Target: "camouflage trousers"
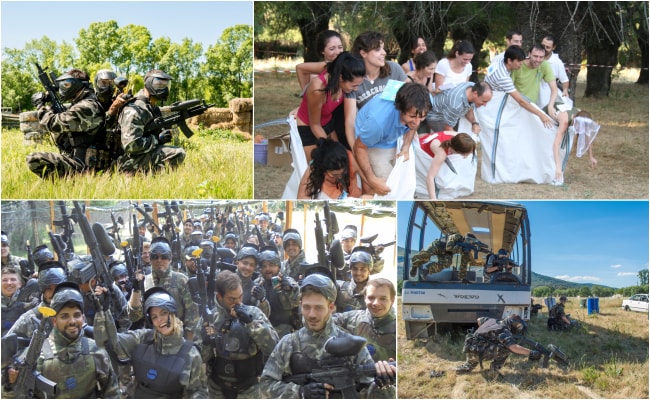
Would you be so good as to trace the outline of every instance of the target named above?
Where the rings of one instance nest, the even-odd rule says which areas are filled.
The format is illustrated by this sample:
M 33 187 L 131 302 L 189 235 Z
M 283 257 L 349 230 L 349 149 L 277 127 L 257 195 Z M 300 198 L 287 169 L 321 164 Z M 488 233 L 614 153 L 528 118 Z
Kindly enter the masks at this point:
M 178 166 L 184 161 L 186 154 L 185 150 L 179 147 L 169 146 L 157 146 L 153 151 L 140 154 L 123 154 L 118 160 L 119 170 L 122 172 L 132 173 L 139 172 L 159 172 L 167 165 L 174 167 Z
M 236 396 L 231 398 L 232 394 L 225 394 L 220 386 L 211 379 L 208 378 L 208 390 L 209 398 L 214 399 L 239 398 L 252 399 L 257 399 L 261 398 L 261 395 L 259 383 L 257 383 L 246 389 L 245 390 L 237 391 Z
M 483 350 L 482 357 L 480 352 L 471 351 L 467 353 L 467 363 L 476 366 L 482 361 L 492 361 L 490 368 L 492 370 L 498 370 L 502 368 L 510 354 L 510 352 L 504 345 L 492 344 Z
M 412 261 L 411 275 L 415 277 L 415 271 L 421 266 L 427 263 L 433 255 L 437 255 L 437 262 L 432 262 L 428 264 L 428 274 L 437 273 L 451 266 L 453 261 L 453 254 L 443 253 L 436 254 L 431 252 L 427 249 L 420 252 L 413 256 Z M 458 279 L 462 281 L 466 276 L 468 265 L 470 261 L 470 255 L 466 253 L 461 254 L 461 262 L 459 268 Z
M 69 175 L 82 172 L 84 171 L 85 167 L 84 163 L 79 159 L 63 154 L 47 152 L 35 152 L 28 155 L 26 159 L 30 171 L 42 178 L 47 178 L 52 177 Z

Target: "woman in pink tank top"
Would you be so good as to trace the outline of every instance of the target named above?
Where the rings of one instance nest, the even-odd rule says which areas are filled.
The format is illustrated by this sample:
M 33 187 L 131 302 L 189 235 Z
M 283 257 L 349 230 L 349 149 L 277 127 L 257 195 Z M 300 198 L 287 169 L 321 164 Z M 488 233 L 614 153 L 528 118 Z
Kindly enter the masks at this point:
M 433 158 L 427 174 L 426 182 L 430 199 L 436 199 L 436 194 L 435 179 L 441 167 L 448 155 L 456 153 L 466 157 L 474 153 L 476 149 L 476 143 L 472 137 L 466 133 L 458 133 L 454 131 L 443 131 L 441 132 L 420 135 L 419 138 L 420 145 L 423 151 Z

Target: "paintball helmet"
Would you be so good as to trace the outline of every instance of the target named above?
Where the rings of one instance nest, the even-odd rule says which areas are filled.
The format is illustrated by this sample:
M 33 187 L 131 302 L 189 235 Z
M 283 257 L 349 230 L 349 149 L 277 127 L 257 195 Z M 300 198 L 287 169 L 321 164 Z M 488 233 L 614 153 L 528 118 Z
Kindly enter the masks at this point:
M 279 266 L 281 262 L 280 257 L 276 250 L 275 246 L 263 246 L 260 250 L 257 259 L 260 266 L 262 265 L 264 261 L 267 261 L 274 265 L 278 265 Z
M 341 233 L 340 238 L 340 240 L 352 239 L 356 239 L 357 237 L 357 231 L 351 227 L 347 226 L 346 226 Z
M 194 258 L 193 252 L 199 249 L 199 246 L 192 245 L 187 247 L 186 247 L 184 251 L 184 255 L 186 260 L 190 260 L 190 259 Z
M 73 99 L 81 89 L 88 87 L 88 78 L 84 71 L 73 69 L 56 78 L 55 82 L 59 89 L 59 93 L 62 101 Z M 80 76 L 78 78 L 74 75 Z
M 128 85 L 129 81 L 127 78 L 119 76 L 121 77 L 115 77 L 114 82 L 115 86 L 121 91 L 123 91 L 126 86 Z
M 319 271 L 314 271 L 305 277 L 302 281 L 300 287 L 301 295 L 308 286 L 313 288 L 324 296 L 325 296 L 328 301 L 333 302 L 336 300 L 337 294 L 337 290 L 336 286 L 331 278 L 323 274 Z
M 144 297 L 144 305 L 143 310 L 145 313 L 146 318 L 149 323 L 152 323 L 149 311 L 153 307 L 159 307 L 164 309 L 168 311 L 173 314 L 176 314 L 177 310 L 176 302 L 172 295 L 162 287 L 153 287 L 145 292 Z
M 449 252 L 458 252 L 461 250 L 457 248 L 457 243 L 462 242 L 464 239 L 462 235 L 457 233 L 455 233 L 448 236 L 446 242 L 446 251 Z
M 83 311 L 84 309 L 84 299 L 79 287 L 76 283 L 70 282 L 64 282 L 57 285 L 50 305 L 57 313 L 65 306 L 71 303 L 78 307 Z
M 1 236 L 1 240 L 2 244 L 4 244 L 9 245 L 9 241 L 8 236 L 6 233 L 7 232 L 2 231 Z
M 298 246 L 302 249 L 302 241 L 300 233 L 295 229 L 286 229 L 283 235 L 283 246 L 286 250 L 287 243 L 289 240 L 293 240 L 297 242 Z
M 145 87 L 151 96 L 163 101 L 167 100 L 168 96 L 169 96 L 170 84 L 172 77 L 161 70 L 151 70 L 146 74 L 144 79 Z
M 525 335 L 526 329 L 527 331 L 527 326 L 524 320 L 520 316 L 515 314 L 508 317 L 503 321 L 504 325 L 509 329 L 512 334 L 517 335 Z
M 80 259 L 75 259 L 68 262 L 68 264 L 70 271 L 70 275 L 69 277 L 70 281 L 80 285 L 88 282 L 97 275 L 92 261 L 84 261 Z
M 166 238 L 162 237 L 158 237 L 153 239 L 151 244 L 150 251 L 150 256 L 157 255 L 163 255 L 171 257 L 172 252 L 171 250 L 171 246 L 169 242 Z
M 224 238 L 224 243 L 228 243 L 229 239 L 233 241 L 235 246 L 237 245 L 237 236 L 235 233 L 231 232 L 227 232 Z
M 561 296 L 559 299 L 560 302 L 565 302 L 567 301 L 567 297 L 565 296 Z
M 111 70 L 107 69 L 102 69 L 97 72 L 94 79 L 94 85 L 96 94 L 100 97 L 103 97 L 112 95 L 114 88 L 115 80 L 117 76 L 116 73 Z
M 127 276 L 128 274 L 127 268 L 126 268 L 125 264 L 121 263 L 117 263 L 110 267 L 110 273 L 112 277 L 114 280 L 119 278 L 122 276 Z
M 247 257 L 253 257 L 256 261 L 257 263 L 258 257 L 258 248 L 256 245 L 249 243 L 245 243 L 239 251 L 235 259 L 237 261 L 239 261 Z
M 361 263 L 366 264 L 370 271 L 373 267 L 373 259 L 367 247 L 358 246 L 352 249 L 349 259 L 349 265 L 352 266 L 356 263 Z
M 32 254 L 34 263 L 39 269 L 48 262 L 53 260 L 54 256 L 47 246 L 43 244 L 36 247 Z
M 44 270 L 39 271 L 38 278 L 38 282 L 39 290 L 43 293 L 49 286 L 53 285 L 57 285 L 66 281 L 66 276 L 65 271 L 61 268 L 51 268 Z

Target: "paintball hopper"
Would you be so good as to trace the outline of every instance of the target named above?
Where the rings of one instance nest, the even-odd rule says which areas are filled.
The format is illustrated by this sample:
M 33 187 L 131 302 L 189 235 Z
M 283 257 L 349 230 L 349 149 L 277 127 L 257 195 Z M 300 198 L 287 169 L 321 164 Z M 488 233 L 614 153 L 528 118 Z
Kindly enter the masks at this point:
M 338 239 L 334 239 L 330 244 L 329 253 L 329 259 L 332 265 L 339 269 L 343 267 L 345 263 L 345 260 L 341 244 Z
M 92 230 L 96 238 L 99 245 L 101 251 L 104 256 L 108 256 L 112 255 L 115 251 L 115 247 L 113 242 L 102 224 L 98 223 L 94 223 L 92 226 Z

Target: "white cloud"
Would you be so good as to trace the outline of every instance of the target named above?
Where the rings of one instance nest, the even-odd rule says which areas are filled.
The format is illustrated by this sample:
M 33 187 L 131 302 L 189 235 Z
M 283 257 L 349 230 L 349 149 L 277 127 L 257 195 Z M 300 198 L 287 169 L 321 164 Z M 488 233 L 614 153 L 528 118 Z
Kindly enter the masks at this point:
M 620 264 L 615 264 L 610 266 L 612 268 L 620 268 L 623 266 Z
M 619 272 L 618 271 L 617 276 L 636 276 L 639 274 L 635 272 Z
M 589 282 L 600 282 L 602 278 L 591 276 L 576 276 L 562 275 L 560 276 L 555 276 L 556 279 L 559 279 L 572 282 L 582 281 Z

